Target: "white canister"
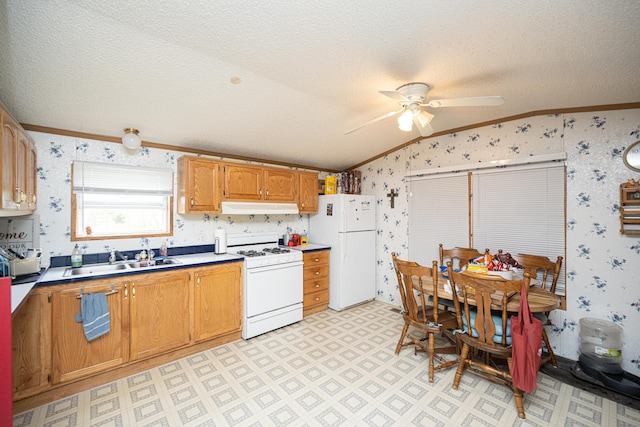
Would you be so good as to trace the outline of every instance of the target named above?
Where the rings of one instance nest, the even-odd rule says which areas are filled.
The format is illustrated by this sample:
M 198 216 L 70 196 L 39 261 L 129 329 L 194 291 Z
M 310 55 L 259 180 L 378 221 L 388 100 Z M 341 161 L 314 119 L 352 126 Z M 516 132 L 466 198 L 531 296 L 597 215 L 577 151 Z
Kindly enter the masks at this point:
M 222 229 L 217 229 L 219 230 L 215 230 L 214 237 L 214 252 L 217 254 L 223 254 L 227 252 L 227 244 L 226 231 Z

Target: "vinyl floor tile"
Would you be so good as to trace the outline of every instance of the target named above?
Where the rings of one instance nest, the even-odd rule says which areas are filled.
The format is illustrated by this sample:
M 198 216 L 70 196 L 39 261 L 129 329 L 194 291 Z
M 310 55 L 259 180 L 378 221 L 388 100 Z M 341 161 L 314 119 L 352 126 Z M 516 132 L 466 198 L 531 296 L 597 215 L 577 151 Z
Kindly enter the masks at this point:
M 426 355 L 404 347 L 398 357 L 394 353 L 403 322 L 394 306 L 376 301 L 339 312 L 330 310 L 313 315 L 296 324 L 247 340 L 233 342 L 61 399 L 14 416 L 13 427 L 67 426 L 124 427 L 135 426 L 164 427 L 184 426 L 193 427 L 222 426 L 246 427 L 295 426 L 503 426 L 640 426 L 640 411 L 564 383 L 542 373 L 538 376 L 538 388 L 524 397 L 526 420 L 518 419 L 512 393 L 506 388 L 469 373 L 463 376 L 459 390 L 451 389 L 455 369 L 436 372 L 434 383 L 428 383 Z

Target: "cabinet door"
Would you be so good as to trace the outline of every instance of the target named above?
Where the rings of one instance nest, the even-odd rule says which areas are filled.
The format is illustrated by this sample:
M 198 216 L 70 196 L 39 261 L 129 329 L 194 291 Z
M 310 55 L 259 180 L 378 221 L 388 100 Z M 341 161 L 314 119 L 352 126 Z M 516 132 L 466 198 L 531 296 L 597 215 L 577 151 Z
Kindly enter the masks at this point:
M 264 199 L 275 202 L 287 202 L 296 203 L 298 191 L 298 172 L 284 169 L 267 169 L 264 169 L 265 188 Z
M 30 141 L 27 153 L 26 165 L 26 177 L 27 209 L 32 211 L 36 209 L 37 195 L 36 191 L 37 189 L 37 181 L 36 177 L 37 173 L 37 154 L 34 142 Z
M 131 360 L 141 359 L 162 353 L 188 344 L 190 340 L 190 313 L 189 308 L 190 296 L 189 273 L 183 270 L 172 272 L 166 272 L 135 276 L 130 279 L 130 290 L 129 294 L 130 314 Z
M 127 362 L 129 351 L 128 322 L 129 324 L 126 282 L 106 279 L 100 279 L 94 281 L 84 282 L 80 285 L 52 292 L 52 308 L 53 372 L 52 379 L 54 384 L 80 378 Z M 76 322 L 76 314 L 81 312 L 81 301 L 78 297 L 81 293 L 82 287 L 84 293 L 115 292 L 106 296 L 110 317 L 110 330 L 107 334 L 88 342 L 81 323 Z
M 197 269 L 195 273 L 195 314 L 194 318 L 195 334 L 194 341 L 201 341 L 231 332 L 240 331 L 242 327 L 242 296 L 241 263 L 228 263 L 217 266 Z
M 30 139 L 22 129 L 19 128 L 16 153 L 16 171 L 15 169 L 17 199 L 15 200 L 20 204 L 19 209 L 27 209 L 27 161 L 27 157 L 30 150 Z
M 12 320 L 12 370 L 13 396 L 14 400 L 36 394 L 50 387 L 48 379 L 51 369 L 51 305 L 48 300 L 48 292 L 35 290 L 31 292 L 18 310 L 14 314 Z
M 241 165 L 227 164 L 224 167 L 224 198 L 227 200 L 249 200 L 258 201 L 263 199 L 263 169 L 259 167 Z
M 299 209 L 300 213 L 318 213 L 318 173 L 300 172 L 299 187 L 300 187 L 299 196 Z
M 188 213 L 200 213 L 205 212 L 216 213 L 220 213 L 220 190 L 219 175 L 220 167 L 219 163 L 202 158 L 183 156 L 178 163 L 178 190 L 179 194 L 178 207 L 178 212 L 183 214 Z
M 19 195 L 16 190 L 17 186 L 15 173 L 16 169 L 16 156 L 18 140 L 18 125 L 4 110 L 0 109 L 0 114 L 2 118 L 2 209 L 13 210 L 18 209 L 17 200 L 19 201 Z

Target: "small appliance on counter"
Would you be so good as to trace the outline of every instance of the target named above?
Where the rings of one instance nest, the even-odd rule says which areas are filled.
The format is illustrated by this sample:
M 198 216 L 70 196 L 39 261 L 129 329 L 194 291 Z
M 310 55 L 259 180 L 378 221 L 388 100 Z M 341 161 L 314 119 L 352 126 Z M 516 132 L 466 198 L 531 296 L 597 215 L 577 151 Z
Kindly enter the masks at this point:
M 215 230 L 214 237 L 214 254 L 223 254 L 227 252 L 227 240 L 226 231 L 220 228 Z
M 5 276 L 17 277 L 40 273 L 40 261 L 41 249 L 28 249 L 26 257 L 22 254 L 10 249 L 6 251 L 0 247 L 0 256 L 8 262 L 3 262 L 3 268 L 2 275 Z M 6 264 L 8 264 L 8 270 L 5 271 Z

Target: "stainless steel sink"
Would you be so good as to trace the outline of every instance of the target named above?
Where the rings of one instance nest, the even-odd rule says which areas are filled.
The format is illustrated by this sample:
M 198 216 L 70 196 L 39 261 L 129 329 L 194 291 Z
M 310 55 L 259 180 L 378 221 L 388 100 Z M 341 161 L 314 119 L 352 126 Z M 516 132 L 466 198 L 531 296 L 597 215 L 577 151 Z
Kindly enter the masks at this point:
M 125 270 L 131 268 L 126 264 L 97 264 L 95 265 L 88 265 L 83 267 L 73 268 L 70 267 L 65 270 L 63 274 L 63 277 L 82 275 L 96 274 L 100 274 L 115 271 Z
M 167 258 L 163 260 L 161 264 L 156 262 L 155 266 L 171 265 L 175 265 L 182 264 L 182 262 L 176 259 L 172 258 Z M 127 266 L 128 265 L 133 269 L 138 269 L 143 268 L 141 269 L 152 267 L 154 267 L 147 264 L 142 265 L 141 263 L 137 261 L 132 261 L 134 262 L 128 262 Z
M 124 270 L 130 270 L 147 269 L 154 266 L 149 266 L 148 264 L 142 265 L 137 261 L 127 261 L 111 264 L 102 264 L 88 265 L 77 268 L 73 268 L 69 267 L 64 270 L 63 277 L 70 277 L 84 275 L 92 275 L 107 274 L 111 272 L 116 272 Z M 159 266 L 178 265 L 183 263 L 179 260 L 174 258 L 165 258 L 162 264 L 156 264 Z

